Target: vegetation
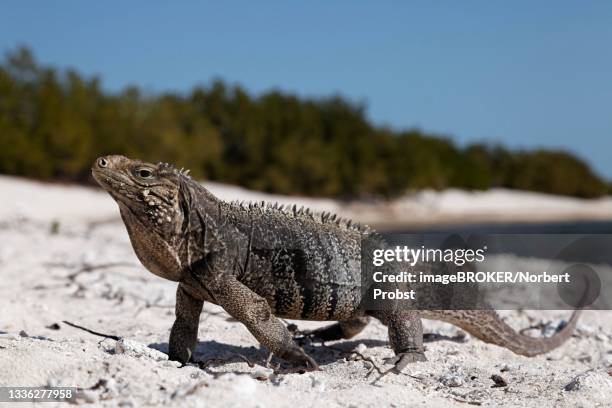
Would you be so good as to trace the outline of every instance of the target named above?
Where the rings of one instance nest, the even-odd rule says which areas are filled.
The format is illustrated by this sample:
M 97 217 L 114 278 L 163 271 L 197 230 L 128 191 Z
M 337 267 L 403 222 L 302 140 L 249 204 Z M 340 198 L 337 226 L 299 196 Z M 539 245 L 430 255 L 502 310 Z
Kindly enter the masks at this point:
M 195 177 L 242 185 L 249 188 L 279 193 L 350 198 L 368 196 L 394 196 L 413 189 L 454 187 L 472 189 L 485 189 L 496 186 L 584 197 L 594 197 L 607 193 L 608 185 L 593 173 L 587 164 L 568 153 L 560 151 L 511 151 L 502 147 L 476 144 L 461 149 L 446 138 L 428 135 L 416 130 L 398 132 L 373 125 L 366 120 L 363 107 L 336 96 L 323 99 L 302 99 L 276 91 L 253 97 L 239 87 L 229 87 L 219 80 L 208 87 L 197 87 L 187 94 L 144 95 L 138 88 L 129 88 L 118 94 L 103 92 L 98 78 L 85 78 L 72 70 L 60 71 L 37 64 L 28 49 L 23 48 L 7 55 L 0 67 L 0 172 L 42 179 L 90 182 L 89 169 L 94 158 L 107 153 L 123 154 L 149 161 L 168 161 L 190 169 Z

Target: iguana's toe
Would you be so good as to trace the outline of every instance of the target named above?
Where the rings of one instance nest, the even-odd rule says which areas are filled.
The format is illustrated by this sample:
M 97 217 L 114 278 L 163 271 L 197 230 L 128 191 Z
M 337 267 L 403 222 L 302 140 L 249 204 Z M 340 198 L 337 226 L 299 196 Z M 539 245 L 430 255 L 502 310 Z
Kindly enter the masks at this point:
M 418 362 L 424 362 L 428 360 L 425 355 L 422 351 L 418 351 L 414 350 L 416 351 L 411 351 L 400 353 L 395 356 L 391 358 L 385 359 L 385 363 L 395 365 L 392 371 L 396 373 L 400 373 L 407 365 Z
M 306 354 L 302 348 L 294 344 L 293 344 L 277 356 L 289 361 L 297 362 L 303 364 L 307 367 L 312 370 L 319 370 L 318 365 L 315 360 L 311 358 L 308 354 Z

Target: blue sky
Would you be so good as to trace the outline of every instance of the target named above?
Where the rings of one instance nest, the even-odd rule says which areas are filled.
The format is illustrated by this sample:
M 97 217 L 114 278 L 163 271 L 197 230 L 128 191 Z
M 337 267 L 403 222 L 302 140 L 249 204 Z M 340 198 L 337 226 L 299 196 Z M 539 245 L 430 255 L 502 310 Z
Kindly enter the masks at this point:
M 4 0 L 0 12 L 0 51 L 5 52 L 21 44 L 30 45 L 41 63 L 75 68 L 84 74 L 101 76 L 104 88 L 114 91 L 133 83 L 153 92 L 185 90 L 218 77 L 244 86 L 254 94 L 274 88 L 306 96 L 322 96 L 337 93 L 367 104 L 367 114 L 374 122 L 398 128 L 416 128 L 451 136 L 460 144 L 476 141 L 500 142 L 511 147 L 549 147 L 569 149 L 590 162 L 597 172 L 612 180 L 612 1 L 423 1 L 381 2 L 369 1 L 306 2 L 284 1 L 245 2 L 70 1 L 36 2 Z

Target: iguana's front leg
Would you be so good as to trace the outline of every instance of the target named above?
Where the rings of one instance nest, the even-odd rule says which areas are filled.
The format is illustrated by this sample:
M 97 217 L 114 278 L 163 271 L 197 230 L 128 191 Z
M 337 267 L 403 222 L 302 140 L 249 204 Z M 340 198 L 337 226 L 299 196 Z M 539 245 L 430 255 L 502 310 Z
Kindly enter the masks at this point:
M 265 299 L 258 295 L 233 277 L 227 277 L 217 284 L 215 298 L 222 307 L 233 317 L 245 325 L 248 329 L 259 342 L 277 356 L 286 360 L 299 362 L 313 369 L 318 369 L 316 362 L 309 356 L 294 342 L 290 333 L 282 322 L 272 314 L 270 307 Z
M 169 359 L 178 361 L 184 364 L 190 360 L 197 345 L 197 338 L 200 315 L 203 307 L 203 301 L 194 297 L 188 293 L 183 284 L 179 284 L 176 293 L 176 305 L 175 309 L 176 319 L 171 330 L 169 345 Z

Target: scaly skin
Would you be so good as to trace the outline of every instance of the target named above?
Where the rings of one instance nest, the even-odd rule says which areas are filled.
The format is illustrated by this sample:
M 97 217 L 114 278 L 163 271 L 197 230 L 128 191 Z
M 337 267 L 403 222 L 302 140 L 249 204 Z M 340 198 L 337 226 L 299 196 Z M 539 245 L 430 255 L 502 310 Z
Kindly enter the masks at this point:
M 158 276 L 177 282 L 176 320 L 171 330 L 169 350 L 169 358 L 185 363 L 191 359 L 196 346 L 199 320 L 204 301 L 220 305 L 233 317 L 244 324 L 258 341 L 279 357 L 318 368 L 316 362 L 299 347 L 278 317 L 339 322 L 311 333 L 317 338 L 329 340 L 353 337 L 365 327 L 370 316 L 379 320 L 388 327 L 389 340 L 396 357 L 393 361 L 397 372 L 414 361 L 425 361 L 421 317 L 447 321 L 460 327 L 482 340 L 508 348 L 516 353 L 529 356 L 546 352 L 559 345 L 571 336 L 580 312 L 575 312 L 566 327 L 550 339 L 537 339 L 519 334 L 500 320 L 493 310 L 425 311 L 401 310 L 366 311 L 361 308 L 360 246 L 363 239 L 376 240 L 374 233 L 328 214 L 313 214 L 309 210 L 279 207 L 275 205 L 227 203 L 219 200 L 185 173 L 163 163 L 155 165 L 117 156 L 100 157 L 93 165 L 92 173 L 97 182 L 116 200 L 136 254 L 145 267 Z

